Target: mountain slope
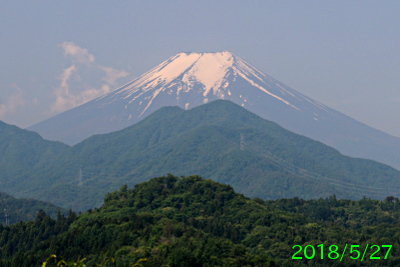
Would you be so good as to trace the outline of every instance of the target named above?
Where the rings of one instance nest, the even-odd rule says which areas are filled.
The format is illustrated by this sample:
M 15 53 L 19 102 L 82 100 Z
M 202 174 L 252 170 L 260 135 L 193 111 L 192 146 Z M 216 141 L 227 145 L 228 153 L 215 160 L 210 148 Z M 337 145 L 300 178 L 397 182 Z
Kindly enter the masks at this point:
M 2 190 L 2 186 L 6 183 L 12 182 L 15 177 L 23 173 L 31 171 L 33 167 L 41 162 L 51 158 L 60 153 L 65 152 L 68 146 L 60 142 L 49 141 L 45 140 L 37 133 L 21 129 L 15 126 L 6 124 L 6 123 L 0 121 L 0 190 Z
M 280 82 L 264 74 L 240 58 L 224 50 L 220 53 L 183 53 L 177 54 L 131 82 L 101 97 L 42 122 L 32 126 L 28 129 L 39 132 L 45 139 L 61 141 L 73 145 L 95 134 L 112 132 L 134 124 L 164 106 L 178 106 L 184 109 L 189 109 L 217 99 L 227 99 L 266 119 L 276 122 L 288 130 L 301 134 L 322 142 L 337 149 L 347 155 L 377 160 L 400 169 L 400 139 L 389 135 L 365 125 L 303 95 Z
M 340 198 L 360 199 L 364 196 L 382 199 L 389 195 L 398 195 L 398 183 L 400 179 L 400 172 L 388 166 L 369 160 L 352 158 L 341 155 L 338 151 L 323 144 L 285 130 L 277 124 L 263 119 L 230 101 L 218 100 L 187 111 L 174 107 L 164 107 L 133 126 L 120 131 L 102 135 L 96 135 L 72 147 L 65 153 L 53 158 L 51 163 L 45 162 L 34 167 L 30 173 L 16 177 L 13 183 L 6 186 L 7 191 L 17 196 L 38 197 L 64 207 L 82 210 L 101 205 L 102 201 L 101 195 L 118 188 L 122 184 L 134 185 L 156 176 L 172 173 L 179 175 L 187 175 L 198 174 L 216 181 L 232 185 L 234 189 L 249 196 L 270 199 L 295 197 L 310 198 L 326 197 L 335 194 Z

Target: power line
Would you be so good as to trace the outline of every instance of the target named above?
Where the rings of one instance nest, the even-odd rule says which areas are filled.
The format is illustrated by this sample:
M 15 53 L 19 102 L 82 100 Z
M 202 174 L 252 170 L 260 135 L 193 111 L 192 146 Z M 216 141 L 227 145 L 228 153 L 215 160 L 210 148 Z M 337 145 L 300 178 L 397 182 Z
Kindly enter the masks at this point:
M 243 133 L 241 133 L 239 147 L 242 151 L 246 148 L 246 152 L 247 151 L 251 153 L 276 166 L 282 167 L 288 172 L 295 175 L 305 178 L 313 180 L 317 180 L 334 186 L 339 187 L 344 191 L 353 193 L 361 196 L 373 194 L 379 197 L 383 198 L 386 196 L 381 195 L 389 192 L 394 193 L 398 195 L 397 189 L 391 188 L 378 188 L 361 185 L 338 180 L 326 177 L 299 167 L 275 155 L 268 151 L 266 151 L 258 144 L 254 144 L 248 140 L 246 140 L 246 147 L 244 146 L 244 140 L 245 138 Z

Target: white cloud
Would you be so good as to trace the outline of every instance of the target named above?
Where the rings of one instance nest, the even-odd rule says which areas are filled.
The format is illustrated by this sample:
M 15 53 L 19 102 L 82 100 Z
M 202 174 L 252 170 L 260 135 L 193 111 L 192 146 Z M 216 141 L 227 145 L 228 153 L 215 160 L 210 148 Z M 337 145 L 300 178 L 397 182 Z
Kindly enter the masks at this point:
M 107 85 L 102 85 L 99 89 L 86 85 L 82 91 L 76 92 L 71 92 L 69 82 L 73 76 L 73 75 L 77 75 L 77 69 L 74 64 L 64 70 L 60 78 L 61 81 L 59 86 L 55 90 L 56 99 L 52 106 L 51 111 L 54 113 L 59 113 L 85 103 L 95 98 L 103 95 L 107 93 L 112 89 Z
M 68 81 L 73 73 L 74 72 L 78 71 L 77 70 L 75 66 L 75 65 L 70 66 L 70 67 L 63 70 L 63 74 L 60 76 L 61 82 L 59 88 L 62 88 L 68 92 Z
M 69 67 L 63 70 L 63 73 L 59 76 L 60 83 L 54 92 L 56 98 L 51 107 L 51 113 L 59 113 L 70 109 L 85 103 L 110 92 L 116 85 L 116 81 L 121 78 L 128 76 L 130 74 L 123 70 L 117 70 L 111 67 L 106 67 L 95 63 L 95 57 L 88 52 L 87 49 L 82 48 L 71 42 L 65 42 L 60 45 L 64 50 L 64 55 L 72 57 L 73 64 Z
M 19 107 L 23 106 L 25 105 L 24 94 L 23 92 L 16 84 L 11 85 L 15 88 L 17 92 L 9 97 L 5 103 L 0 103 L 0 118 L 2 118 L 7 114 L 13 113 L 17 111 Z
M 63 42 L 63 43 L 59 45 L 64 49 L 64 57 L 71 56 L 76 62 L 81 63 L 89 65 L 87 64 L 93 63 L 95 62 L 95 58 L 92 54 L 88 53 L 88 50 L 80 47 L 74 43 L 72 42 Z
M 129 75 L 129 73 L 123 70 L 121 71 L 115 69 L 111 67 L 106 67 L 100 66 L 98 67 L 106 73 L 106 77 L 105 77 L 101 79 L 111 85 L 113 85 L 115 82 L 117 80 L 120 78 L 121 78 L 125 77 Z
M 103 95 L 111 91 L 107 85 L 103 85 L 100 89 L 94 88 L 89 88 L 84 90 L 77 94 L 70 94 L 66 88 L 58 88 L 56 91 L 56 100 L 52 107 L 52 112 L 62 112 L 80 105 L 85 103 L 95 98 Z
M 56 99 L 51 108 L 52 112 L 61 112 L 74 106 L 77 101 L 77 100 L 75 96 L 70 94 L 68 81 L 69 81 L 73 73 L 77 70 L 75 66 L 76 65 L 72 65 L 68 68 L 64 69 L 62 75 L 61 73 L 60 80 L 61 80 L 60 84 L 55 91 Z

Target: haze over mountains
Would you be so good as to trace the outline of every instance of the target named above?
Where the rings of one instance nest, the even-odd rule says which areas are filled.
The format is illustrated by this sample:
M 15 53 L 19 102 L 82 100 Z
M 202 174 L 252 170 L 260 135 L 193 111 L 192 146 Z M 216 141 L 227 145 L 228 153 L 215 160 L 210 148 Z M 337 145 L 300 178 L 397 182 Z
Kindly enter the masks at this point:
M 226 51 L 218 53 L 183 53 L 177 54 L 131 82 L 103 96 L 30 127 L 27 129 L 35 131 L 47 139 L 60 141 L 72 145 L 77 143 L 94 134 L 107 133 L 125 128 L 143 119 L 163 106 L 178 106 L 184 109 L 189 109 L 217 99 L 227 99 L 266 119 L 273 121 L 289 130 L 322 142 L 337 149 L 346 155 L 371 159 L 388 164 L 400 169 L 400 139 L 372 128 L 303 95 L 260 71 L 242 59 Z
M 177 107 L 163 107 L 138 123 L 125 129 L 111 133 L 93 136 L 72 147 L 61 147 L 59 153 L 45 156 L 28 170 L 22 170 L 10 179 L 0 179 L 4 191 L 18 197 L 38 198 L 66 208 L 85 210 L 102 204 L 103 196 L 110 191 L 118 189 L 124 184 L 133 185 L 167 173 L 178 175 L 186 175 L 197 174 L 231 186 L 236 190 L 250 197 L 259 197 L 267 199 L 298 197 L 307 199 L 331 196 L 335 193 L 338 198 L 361 199 L 363 196 L 382 199 L 389 195 L 399 196 L 400 172 L 386 165 L 369 160 L 352 158 L 341 155 L 338 151 L 318 142 L 286 130 L 275 123 L 263 119 L 230 101 L 218 100 L 186 111 Z M 38 137 L 36 133 L 25 131 L 34 137 Z M 51 144 L 58 143 L 42 140 Z

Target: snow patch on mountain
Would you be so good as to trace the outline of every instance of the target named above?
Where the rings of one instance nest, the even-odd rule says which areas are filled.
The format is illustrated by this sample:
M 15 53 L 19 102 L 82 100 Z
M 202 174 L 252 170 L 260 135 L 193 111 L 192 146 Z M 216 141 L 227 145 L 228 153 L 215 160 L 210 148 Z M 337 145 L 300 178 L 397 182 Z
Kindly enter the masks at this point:
M 227 70 L 232 67 L 233 61 L 232 55 L 228 52 L 221 52 L 223 53 L 207 54 L 200 56 L 187 72 L 183 75 L 182 82 L 186 83 L 188 87 L 192 87 L 196 83 L 201 83 L 204 87 L 204 91 L 203 96 L 206 97 L 210 91 L 214 88 L 220 88 L 223 82 L 226 75 Z
M 226 99 L 230 100 L 238 97 L 238 93 L 231 88 L 240 78 L 248 84 L 247 87 L 257 88 L 260 91 L 300 112 L 302 108 L 297 105 L 305 99 L 320 109 L 325 109 L 291 89 L 280 84 L 272 78 L 266 75 L 245 61 L 227 51 L 215 53 L 182 53 L 175 55 L 131 82 L 96 100 L 103 106 L 104 102 L 111 104 L 117 100 L 125 99 L 129 105 L 135 103 L 139 102 L 137 118 L 142 117 L 149 109 L 158 96 L 165 93 L 175 98 L 177 104 L 183 108 L 187 109 L 189 105 L 193 107 L 199 104 L 204 104 L 216 99 Z M 237 104 L 245 105 L 253 102 L 247 100 Z M 198 104 L 198 99 L 201 95 L 202 99 Z

